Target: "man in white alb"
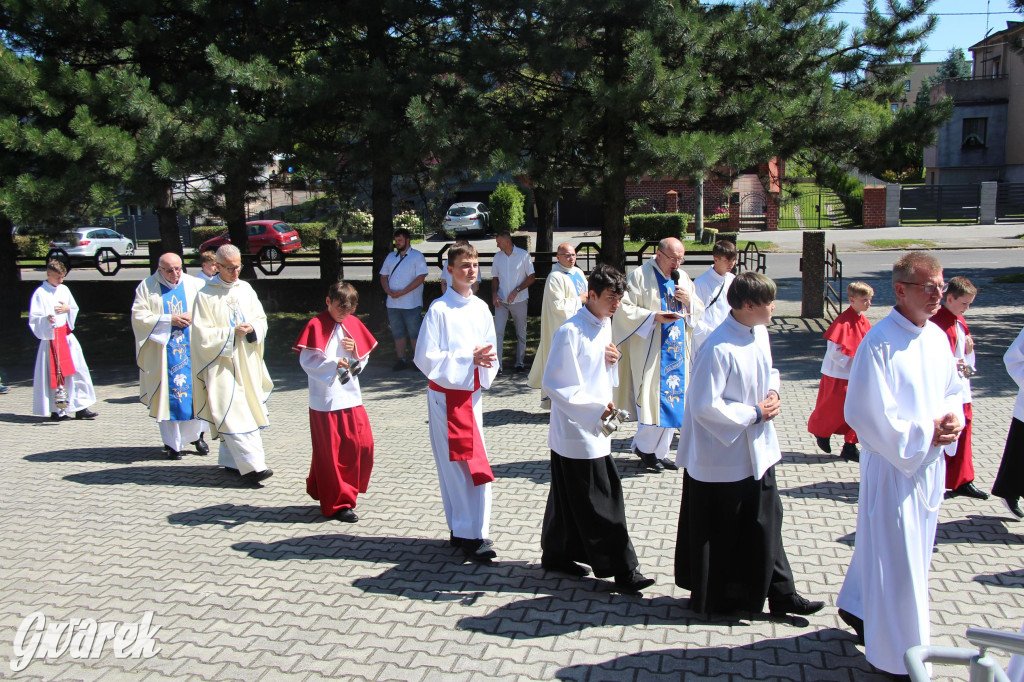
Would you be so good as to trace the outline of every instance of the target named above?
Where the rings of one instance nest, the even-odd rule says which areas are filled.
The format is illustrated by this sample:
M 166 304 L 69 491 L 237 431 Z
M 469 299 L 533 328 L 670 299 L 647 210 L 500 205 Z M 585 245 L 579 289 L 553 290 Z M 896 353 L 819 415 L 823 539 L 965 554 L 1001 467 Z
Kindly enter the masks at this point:
M 893 285 L 897 302 L 895 308 L 863 337 L 853 361 L 845 405 L 845 420 L 856 432 L 861 445 L 857 527 L 854 553 L 837 600 L 840 617 L 855 630 L 869 662 L 892 675 L 907 675 L 903 657 L 908 648 L 930 642 L 928 579 L 938 515 L 945 489 L 945 463 L 943 448 L 957 439 L 963 424 L 961 384 L 946 335 L 929 319 L 938 311 L 946 288 L 940 263 L 925 252 L 911 252 L 898 259 L 893 268 Z
M 158 271 L 138 284 L 132 309 L 132 326 L 136 343 L 136 359 L 140 372 L 140 401 L 149 408 L 149 415 L 157 420 L 164 446 L 164 455 L 169 459 L 181 459 L 181 452 L 186 444 L 192 444 L 199 455 L 209 454 L 209 447 L 203 438 L 204 422 L 194 416 L 193 377 L 190 342 L 192 317 L 196 295 L 206 282 L 182 272 L 182 260 L 177 254 L 170 252 L 159 257 Z

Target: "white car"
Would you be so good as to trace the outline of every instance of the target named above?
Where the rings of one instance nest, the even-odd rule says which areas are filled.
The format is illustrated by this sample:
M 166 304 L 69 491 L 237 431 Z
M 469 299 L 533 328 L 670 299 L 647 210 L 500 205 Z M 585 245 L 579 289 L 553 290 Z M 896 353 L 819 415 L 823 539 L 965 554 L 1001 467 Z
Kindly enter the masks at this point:
M 61 249 L 73 260 L 95 258 L 102 249 L 109 249 L 113 251 L 119 256 L 132 256 L 135 252 L 135 245 L 132 240 L 111 229 L 99 227 L 81 227 L 64 233 L 49 244 L 52 249 Z
M 452 230 L 456 236 L 473 232 L 484 234 L 490 231 L 489 210 L 485 204 L 478 202 L 461 202 L 451 205 L 447 212 L 445 219 L 446 228 Z

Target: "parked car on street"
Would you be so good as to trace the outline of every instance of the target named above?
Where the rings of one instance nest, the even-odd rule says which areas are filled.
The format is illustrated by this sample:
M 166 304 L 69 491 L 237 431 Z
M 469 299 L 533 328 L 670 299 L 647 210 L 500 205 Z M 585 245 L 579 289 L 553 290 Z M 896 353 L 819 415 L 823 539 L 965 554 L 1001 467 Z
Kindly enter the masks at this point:
M 278 220 L 258 220 L 246 222 L 247 227 L 249 250 L 251 254 L 260 256 L 261 260 L 280 260 L 282 254 L 296 251 L 302 247 L 301 240 L 297 231 L 286 223 Z M 215 250 L 224 244 L 229 243 L 228 231 L 218 236 L 205 241 L 200 245 L 199 252 Z
M 135 252 L 135 245 L 132 240 L 111 229 L 99 227 L 79 227 L 62 234 L 49 244 L 52 249 L 59 249 L 65 252 L 71 261 L 80 260 L 102 258 L 104 254 L 104 249 L 111 250 L 119 256 L 132 256 Z
M 484 204 L 479 202 L 459 202 L 450 206 L 445 217 L 445 228 L 452 230 L 457 237 L 469 233 L 487 234 L 490 230 L 490 216 L 488 207 Z

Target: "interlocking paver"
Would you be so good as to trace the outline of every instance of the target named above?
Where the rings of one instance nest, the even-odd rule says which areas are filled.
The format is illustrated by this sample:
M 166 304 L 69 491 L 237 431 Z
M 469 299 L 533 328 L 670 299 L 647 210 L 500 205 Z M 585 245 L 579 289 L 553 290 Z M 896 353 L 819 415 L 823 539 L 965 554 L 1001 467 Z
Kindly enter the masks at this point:
M 375 432 L 377 460 L 369 491 L 359 499 L 359 524 L 324 521 L 304 490 L 309 454 L 305 378 L 291 357 L 270 364 L 278 389 L 270 399 L 271 426 L 263 434 L 274 476 L 263 489 L 245 489 L 216 467 L 216 456 L 161 460 L 157 429 L 136 400 L 135 374 L 128 367 L 96 367 L 99 420 L 55 425 L 30 417 L 31 391 L 22 381 L 0 402 L 0 672 L 18 679 L 350 679 L 389 680 L 680 679 L 880 680 L 835 614 L 835 599 L 851 554 L 856 526 L 857 467 L 816 451 L 804 424 L 814 402 L 823 347 L 821 322 L 797 319 L 797 304 L 781 301 L 772 334 L 774 358 L 783 378 L 784 411 L 777 422 L 785 460 L 776 470 L 785 509 L 784 539 L 800 590 L 829 604 L 805 626 L 766 618 L 704 621 L 687 609 L 686 592 L 673 586 L 675 530 L 681 491 L 679 474 L 644 475 L 628 450 L 634 426 L 628 424 L 612 443 L 623 481 L 630 528 L 643 571 L 659 581 L 641 597 L 617 596 L 604 581 L 567 579 L 539 569 L 539 533 L 547 491 L 546 415 L 521 376 L 502 377 L 484 397 L 485 433 L 495 473 L 492 533 L 500 559 L 491 567 L 464 564 L 449 546 L 427 437 L 425 383 L 415 372 L 395 373 L 371 363 L 362 377 L 365 402 Z M 943 505 L 931 578 L 933 644 L 965 647 L 964 630 L 975 625 L 1015 631 L 1024 617 L 1024 571 L 1019 560 L 1024 530 L 995 503 L 953 499 Z M 980 487 L 989 488 L 999 463 L 1016 389 L 1002 369 L 1001 354 L 1024 322 L 1024 285 L 995 285 L 979 276 L 982 293 L 968 317 L 980 351 L 975 390 L 975 464 Z M 109 644 L 97 660 L 37 660 L 20 674 L 9 671 L 15 632 L 25 616 L 38 610 L 53 622 L 75 618 L 133 622 L 153 610 L 160 653 L 152 659 L 116 660 Z M 893 301 L 880 267 L 872 318 L 878 320 Z M 935 679 L 949 679 L 962 671 L 938 666 Z

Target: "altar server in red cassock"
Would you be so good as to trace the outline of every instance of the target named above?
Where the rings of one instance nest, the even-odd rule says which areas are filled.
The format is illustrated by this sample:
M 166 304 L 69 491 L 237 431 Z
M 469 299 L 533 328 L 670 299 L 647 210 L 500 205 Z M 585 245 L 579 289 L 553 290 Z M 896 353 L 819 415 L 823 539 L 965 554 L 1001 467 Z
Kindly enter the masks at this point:
M 355 509 L 358 494 L 367 490 L 373 464 L 374 442 L 371 427 L 362 402 L 358 376 L 367 363 L 370 352 L 377 346 L 377 341 L 354 314 L 359 296 L 352 284 L 337 282 L 330 287 L 326 300 L 327 309 L 308 322 L 292 347 L 300 354 L 300 364 L 308 376 L 312 449 L 312 463 L 307 482 L 307 493 L 320 503 L 323 516 L 350 523 L 359 521 Z
M 965 277 L 960 276 L 949 279 L 945 300 L 939 310 L 931 319 L 946 335 L 956 362 L 963 387 L 962 398 L 965 419 L 963 431 L 956 443 L 946 448 L 945 498 L 961 496 L 982 500 L 988 499 L 988 494 L 979 489 L 974 483 L 975 474 L 973 466 L 972 439 L 972 415 L 970 376 L 975 370 L 974 342 L 964 316 L 977 296 L 977 288 Z
M 858 440 L 855 432 L 844 420 L 844 410 L 851 365 L 859 344 L 871 327 L 864 314 L 871 305 L 873 289 L 865 282 L 852 282 L 847 287 L 848 308 L 834 320 L 824 335 L 828 345 L 822 364 L 820 384 L 815 407 L 808 421 L 808 431 L 815 435 L 818 446 L 826 453 L 831 453 L 830 435 L 835 434 L 844 435 L 844 444 L 840 456 L 849 461 L 859 461 Z
M 452 545 L 461 548 L 468 558 L 486 562 L 496 556 L 488 538 L 491 503 L 491 483 L 494 479 L 488 460 L 482 434 L 481 389 L 489 388 L 497 372 L 496 336 L 489 309 L 484 301 L 472 294 L 472 285 L 479 273 L 478 256 L 475 248 L 467 244 L 454 246 L 450 251 L 448 268 L 452 276 L 452 284 L 441 297 L 432 303 L 423 320 L 415 351 L 415 364 L 429 380 L 428 405 L 430 440 L 438 472 L 442 498 Z

